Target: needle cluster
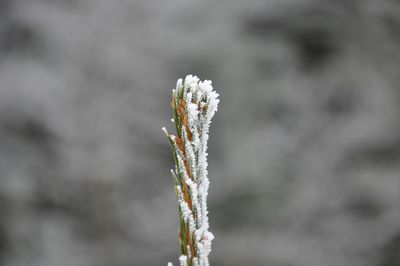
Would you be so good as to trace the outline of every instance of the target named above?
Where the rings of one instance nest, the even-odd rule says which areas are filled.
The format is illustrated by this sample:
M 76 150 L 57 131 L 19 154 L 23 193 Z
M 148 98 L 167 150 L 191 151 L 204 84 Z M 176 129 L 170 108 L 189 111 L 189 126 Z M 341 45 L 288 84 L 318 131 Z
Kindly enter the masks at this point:
M 180 266 L 209 266 L 208 256 L 211 250 L 211 242 L 215 236 L 209 231 L 207 200 L 209 182 L 207 168 L 207 147 L 209 128 L 212 118 L 217 110 L 219 101 L 217 93 L 213 89 L 211 81 L 208 80 L 200 81 L 197 76 L 187 75 L 185 80 L 179 79 L 176 86 L 173 90 L 171 103 L 173 115 L 172 121 L 175 125 L 176 129 L 176 135 L 169 134 L 164 127 L 163 130 L 168 138 L 172 148 L 175 165 L 175 169 L 171 170 L 176 195 L 178 199 L 179 227 L 178 231 L 181 256 L 179 258 Z M 167 266 L 172 266 L 171 262 Z

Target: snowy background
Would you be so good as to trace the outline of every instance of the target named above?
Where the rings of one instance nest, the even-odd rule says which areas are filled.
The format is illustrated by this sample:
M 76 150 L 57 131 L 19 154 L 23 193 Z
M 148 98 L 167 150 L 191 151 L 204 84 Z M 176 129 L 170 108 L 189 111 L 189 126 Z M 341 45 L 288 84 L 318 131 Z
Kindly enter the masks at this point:
M 400 266 L 400 2 L 395 0 L 219 0 L 142 0 L 0 0 L 0 266 L 161 266 L 178 258 L 176 200 L 169 171 L 173 164 L 170 149 L 161 129 L 164 125 L 171 130 L 169 100 L 177 78 L 196 73 L 200 78 L 213 80 L 214 87 L 221 95 L 221 103 L 211 128 L 209 153 L 210 193 L 209 204 L 211 230 L 216 237 L 210 259 L 213 266 Z

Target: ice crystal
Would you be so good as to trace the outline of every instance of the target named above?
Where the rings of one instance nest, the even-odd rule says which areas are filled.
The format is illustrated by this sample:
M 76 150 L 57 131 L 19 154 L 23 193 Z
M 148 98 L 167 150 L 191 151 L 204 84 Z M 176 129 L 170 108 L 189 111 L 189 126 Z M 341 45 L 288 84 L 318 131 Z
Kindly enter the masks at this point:
M 175 190 L 178 200 L 178 207 L 180 219 L 179 230 L 179 237 L 181 254 L 179 261 L 181 266 L 209 266 L 208 256 L 211 250 L 211 243 L 214 237 L 209 231 L 207 201 L 209 182 L 207 168 L 207 146 L 209 129 L 211 120 L 218 108 L 219 98 L 217 92 L 213 91 L 212 82 L 208 80 L 200 81 L 197 76 L 187 75 L 184 80 L 180 79 L 177 82 L 176 88 L 172 90 L 173 95 L 172 102 L 173 118 L 170 120 L 175 124 L 177 136 L 168 133 L 164 126 L 162 129 L 167 136 L 172 147 L 175 163 L 175 170 L 171 170 L 174 182 Z M 172 266 L 172 262 L 167 265 Z

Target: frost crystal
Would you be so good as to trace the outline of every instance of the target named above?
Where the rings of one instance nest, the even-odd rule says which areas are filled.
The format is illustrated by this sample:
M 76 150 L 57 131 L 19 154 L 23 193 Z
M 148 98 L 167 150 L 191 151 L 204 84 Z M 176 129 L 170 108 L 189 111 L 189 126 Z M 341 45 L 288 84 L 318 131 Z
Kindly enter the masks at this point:
M 212 233 L 208 231 L 209 227 L 208 220 L 207 199 L 209 183 L 207 168 L 207 146 L 209 129 L 212 118 L 217 110 L 219 101 L 217 92 L 213 91 L 212 82 L 208 80 L 200 81 L 197 76 L 187 75 L 184 81 L 180 78 L 177 82 L 176 88 L 172 90 L 173 94 L 172 100 L 173 118 L 170 120 L 175 124 L 177 136 L 170 135 L 165 128 L 161 128 L 167 136 L 172 147 L 175 163 L 175 170 L 171 170 L 174 182 L 175 190 L 178 200 L 178 207 L 180 219 L 179 228 L 179 237 L 181 254 L 179 261 L 181 266 L 209 266 L 208 256 L 211 250 L 211 243 L 214 237 Z M 167 265 L 172 266 L 172 262 Z

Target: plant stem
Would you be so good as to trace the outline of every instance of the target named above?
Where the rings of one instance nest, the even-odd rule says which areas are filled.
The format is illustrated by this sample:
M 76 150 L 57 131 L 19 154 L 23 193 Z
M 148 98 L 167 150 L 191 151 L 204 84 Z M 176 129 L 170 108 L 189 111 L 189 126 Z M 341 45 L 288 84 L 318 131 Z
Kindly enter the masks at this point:
M 211 242 L 214 238 L 209 229 L 208 219 L 207 200 L 209 182 L 207 168 L 207 147 L 209 127 L 213 116 L 217 110 L 219 101 L 217 93 L 213 89 L 210 80 L 200 81 L 196 76 L 188 75 L 185 80 L 179 79 L 176 87 L 173 91 L 171 106 L 177 136 L 169 134 L 165 128 L 163 129 L 171 145 L 175 164 L 175 169 L 171 170 L 173 178 L 175 190 L 178 200 L 179 226 L 179 239 L 181 255 L 179 259 L 181 266 L 209 266 L 208 256 L 211 250 Z

